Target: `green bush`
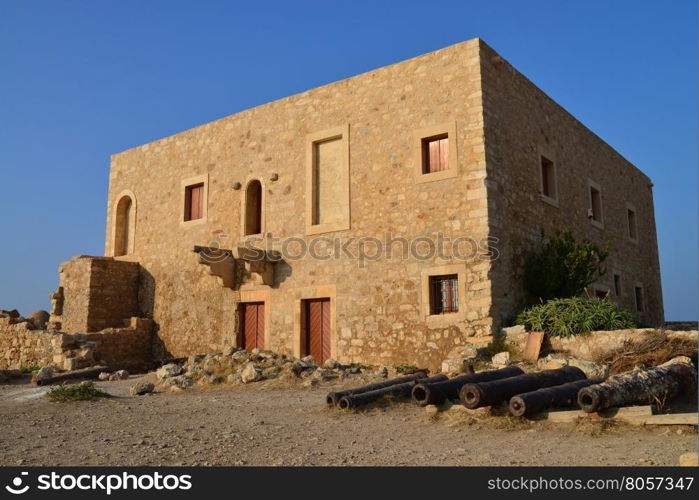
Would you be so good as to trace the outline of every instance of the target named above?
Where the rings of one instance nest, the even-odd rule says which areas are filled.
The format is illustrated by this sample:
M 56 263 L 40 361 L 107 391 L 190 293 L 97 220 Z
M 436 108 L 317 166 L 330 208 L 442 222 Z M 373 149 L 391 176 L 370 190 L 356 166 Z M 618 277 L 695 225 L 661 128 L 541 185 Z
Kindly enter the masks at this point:
M 39 370 L 41 367 L 37 365 L 28 365 L 20 368 L 20 372 L 24 374 L 28 374 L 33 372 Z
M 635 321 L 629 312 L 618 308 L 614 303 L 606 299 L 592 297 L 588 298 L 577 297 L 551 300 L 543 304 L 531 307 L 521 312 L 517 318 L 517 323 L 522 324 L 530 331 L 543 331 L 552 336 L 566 337 L 577 334 L 600 330 L 616 330 L 636 327 Z
M 578 297 L 585 288 L 607 272 L 602 266 L 609 253 L 609 243 L 603 249 L 585 239 L 578 243 L 568 231 L 546 239 L 541 249 L 530 253 L 526 256 L 524 270 L 525 297 L 528 305 L 542 303 L 548 300 L 559 298 Z
M 96 388 L 92 382 L 81 382 L 83 383 L 73 385 L 59 386 L 52 389 L 46 394 L 50 401 L 55 402 L 59 402 L 83 400 L 91 400 L 100 397 L 110 397 L 110 395 Z

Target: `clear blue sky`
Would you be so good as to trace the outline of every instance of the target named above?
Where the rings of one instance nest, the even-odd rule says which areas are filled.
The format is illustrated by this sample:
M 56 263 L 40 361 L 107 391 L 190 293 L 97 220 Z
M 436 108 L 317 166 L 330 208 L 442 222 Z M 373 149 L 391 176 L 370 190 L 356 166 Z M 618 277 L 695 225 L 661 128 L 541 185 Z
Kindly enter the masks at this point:
M 282 2 L 186 1 L 56 1 L 0 0 L 0 308 L 19 308 L 22 313 L 49 307 L 48 294 L 56 287 L 58 264 L 76 254 L 103 254 L 110 154 L 285 96 L 475 37 L 481 37 L 552 97 L 653 179 L 666 315 L 668 320 L 696 320 L 698 316 L 697 190 L 697 13 L 695 0 L 654 1 L 442 1 L 437 4 L 421 1 Z

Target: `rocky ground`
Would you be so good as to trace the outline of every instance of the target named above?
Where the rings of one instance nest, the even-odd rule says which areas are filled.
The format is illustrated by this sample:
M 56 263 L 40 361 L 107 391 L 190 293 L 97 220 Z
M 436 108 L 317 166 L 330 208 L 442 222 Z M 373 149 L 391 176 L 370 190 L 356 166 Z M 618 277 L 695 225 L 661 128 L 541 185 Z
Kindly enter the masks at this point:
M 217 384 L 194 385 L 182 391 L 165 380 L 182 375 L 167 375 L 160 382 L 155 374 L 95 382 L 98 387 L 115 397 L 84 401 L 52 403 L 45 397 L 46 388 L 33 386 L 27 377 L 0 385 L 0 420 L 5 431 L 0 435 L 0 465 L 443 465 L 676 465 L 681 454 L 696 450 L 698 436 L 692 427 L 641 428 L 611 425 L 604 422 L 562 424 L 487 416 L 482 412 L 450 411 L 433 414 L 408 402 L 382 402 L 360 411 L 346 412 L 325 407 L 324 398 L 327 391 L 358 385 L 362 375 L 315 374 L 311 377 L 281 377 L 247 384 L 237 383 L 236 375 Z M 157 392 L 132 396 L 130 390 L 137 382 L 154 382 Z M 262 379 L 262 374 L 246 374 Z

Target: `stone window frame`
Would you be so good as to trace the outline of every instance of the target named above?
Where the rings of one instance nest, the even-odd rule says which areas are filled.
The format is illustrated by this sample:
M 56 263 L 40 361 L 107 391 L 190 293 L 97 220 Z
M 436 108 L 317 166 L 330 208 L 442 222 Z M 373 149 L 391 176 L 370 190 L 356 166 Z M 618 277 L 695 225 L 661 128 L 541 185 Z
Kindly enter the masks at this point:
M 415 182 L 419 184 L 454 178 L 458 176 L 458 147 L 457 122 L 454 120 L 422 128 L 415 131 L 413 140 L 414 148 L 413 158 L 414 164 Z M 449 140 L 449 168 L 445 170 L 429 173 L 424 173 L 424 161 L 423 148 L 424 140 L 445 134 Z
M 462 264 L 449 264 L 425 268 L 421 272 L 421 286 L 420 309 L 421 317 L 430 324 L 451 324 L 465 319 L 466 315 L 466 274 L 467 270 L 466 265 Z M 457 287 L 459 299 L 459 308 L 457 312 L 445 314 L 432 314 L 431 306 L 430 285 L 430 278 L 443 275 L 457 275 L 458 282 Z
M 539 193 L 541 201 L 557 208 L 559 208 L 560 199 L 558 177 L 558 164 L 555 152 L 543 145 L 539 145 L 537 149 L 537 163 L 536 167 L 539 173 Z M 544 194 L 544 184 L 542 164 L 542 158 L 545 158 L 553 164 L 553 173 L 555 198 Z
M 266 185 L 263 176 L 251 176 L 253 175 L 247 177 L 243 186 L 243 191 L 241 199 L 241 227 L 240 231 L 243 241 L 258 239 L 266 234 Z M 249 184 L 254 181 L 258 181 L 261 186 L 261 203 L 260 226 L 260 232 L 255 234 L 246 234 L 247 198 Z
M 305 225 L 306 235 L 312 235 L 338 231 L 349 230 L 351 223 L 350 198 L 350 147 L 349 123 L 306 135 L 306 158 L 305 173 L 306 177 L 305 194 Z M 313 224 L 314 193 L 314 172 L 317 144 L 334 139 L 342 139 L 341 177 L 336 181 L 341 185 L 344 209 L 341 220 L 331 223 Z
M 634 285 L 633 291 L 634 309 L 636 313 L 645 313 L 647 308 L 647 298 L 645 288 L 642 282 L 635 282 Z M 640 288 L 640 302 L 641 308 L 638 307 L 639 303 L 638 291 Z
M 599 229 L 604 229 L 605 226 L 604 221 L 604 212 L 603 193 L 601 185 L 591 179 L 588 179 L 587 187 L 588 209 L 588 218 L 590 221 L 591 225 Z M 598 190 L 599 194 L 599 198 L 600 202 L 599 206 L 600 210 L 600 220 L 595 220 L 593 215 L 593 208 L 592 189 Z
M 620 270 L 616 269 L 612 269 L 612 288 L 616 297 L 623 297 L 624 293 L 623 292 L 623 287 L 622 274 Z M 618 277 L 619 285 L 617 291 L 616 280 L 617 275 Z
M 108 255 L 116 258 L 129 256 L 135 252 L 135 241 L 137 214 L 137 202 L 135 193 L 129 189 L 125 189 L 118 194 L 115 198 L 112 210 L 112 222 L 110 244 Z M 115 251 L 117 234 L 117 227 L 119 220 L 118 216 L 119 202 L 126 197 L 130 198 L 131 202 L 131 206 L 129 215 L 128 230 L 128 247 L 126 253 L 117 256 Z
M 187 178 L 181 181 L 180 197 L 179 218 L 181 227 L 189 227 L 204 224 L 208 221 L 208 200 L 209 178 L 209 173 Z M 191 220 L 185 220 L 186 196 L 187 188 L 199 184 L 203 184 L 202 218 Z
M 638 212 L 633 204 L 627 201 L 626 206 L 626 218 L 627 236 L 629 241 L 637 245 L 638 245 L 639 241 L 638 222 Z M 631 237 L 631 227 L 629 217 L 629 211 L 633 212 L 634 216 L 634 223 L 635 237 Z

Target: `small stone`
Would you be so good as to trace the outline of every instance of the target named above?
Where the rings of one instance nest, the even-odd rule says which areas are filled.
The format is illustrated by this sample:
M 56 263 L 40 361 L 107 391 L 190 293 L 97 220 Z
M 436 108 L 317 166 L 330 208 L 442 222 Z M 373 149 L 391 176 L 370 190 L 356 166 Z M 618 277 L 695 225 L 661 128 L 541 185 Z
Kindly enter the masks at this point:
M 567 359 L 567 364 L 578 368 L 583 371 L 588 378 L 606 378 L 609 373 L 609 368 L 607 365 L 603 365 L 589 361 L 581 360 L 573 358 Z
M 156 372 L 156 376 L 161 380 L 167 378 L 176 376 L 181 374 L 183 370 L 181 366 L 177 364 L 173 363 L 169 363 L 159 368 Z
M 504 367 L 508 365 L 510 361 L 510 352 L 504 351 L 494 355 L 491 359 L 491 363 L 496 367 Z
M 262 377 L 267 379 L 271 379 L 276 377 L 279 371 L 279 370 L 276 366 L 272 366 L 264 369 L 261 374 Z
M 132 396 L 137 395 L 141 395 L 153 392 L 155 388 L 154 384 L 150 382 L 141 381 L 130 387 L 130 393 Z
M 98 376 L 98 380 L 102 381 L 106 381 L 110 379 L 111 374 L 108 372 L 100 372 Z
M 699 465 L 698 458 L 698 452 L 690 452 L 682 454 L 679 458 L 679 466 L 691 466 L 695 467 Z
M 566 359 L 550 354 L 545 357 L 538 360 L 537 362 L 537 366 L 540 370 L 557 369 L 567 366 L 568 363 Z
M 301 361 L 305 363 L 308 366 L 317 366 L 317 364 L 313 356 L 311 355 L 309 355 L 302 358 L 301 357 Z
M 337 361 L 333 359 L 327 359 L 323 364 L 323 368 L 331 370 L 337 369 L 340 367 L 340 363 Z
M 430 405 L 425 406 L 425 410 L 426 414 L 430 417 L 433 417 L 437 415 L 439 411 L 439 408 L 435 405 L 432 404 Z
M 302 386 L 305 387 L 310 387 L 314 386 L 318 384 L 318 379 L 314 378 L 309 378 L 303 382 Z
M 660 366 L 665 366 L 682 363 L 683 364 L 692 364 L 692 359 L 687 356 L 677 356 L 661 364 Z
M 113 381 L 124 380 L 128 379 L 130 373 L 126 370 L 119 370 L 109 375 L 108 380 Z
M 45 366 L 34 372 L 32 379 L 35 382 L 54 376 L 56 370 L 54 366 L 48 365 L 50 366 Z
M 257 381 L 261 380 L 262 377 L 260 372 L 253 363 L 249 362 L 251 363 L 247 363 L 241 373 L 241 381 L 244 383 L 248 383 Z

